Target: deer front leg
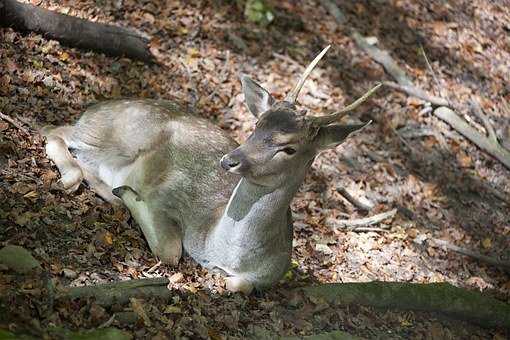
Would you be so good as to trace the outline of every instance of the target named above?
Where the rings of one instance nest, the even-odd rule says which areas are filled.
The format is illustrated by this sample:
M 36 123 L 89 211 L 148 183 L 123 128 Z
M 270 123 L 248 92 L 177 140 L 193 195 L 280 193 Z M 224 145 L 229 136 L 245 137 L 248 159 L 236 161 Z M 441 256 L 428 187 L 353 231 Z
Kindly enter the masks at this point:
M 241 292 L 247 295 L 251 293 L 254 287 L 252 283 L 251 283 L 245 279 L 239 276 L 231 276 L 226 278 L 225 277 L 226 285 L 226 289 L 232 292 Z
M 173 265 L 177 265 L 182 255 L 182 241 L 179 227 L 172 221 L 166 218 L 163 212 L 159 213 L 150 208 L 144 200 L 129 186 L 122 186 L 113 189 L 112 193 L 123 201 L 141 228 L 152 252 L 156 256 L 163 262 Z

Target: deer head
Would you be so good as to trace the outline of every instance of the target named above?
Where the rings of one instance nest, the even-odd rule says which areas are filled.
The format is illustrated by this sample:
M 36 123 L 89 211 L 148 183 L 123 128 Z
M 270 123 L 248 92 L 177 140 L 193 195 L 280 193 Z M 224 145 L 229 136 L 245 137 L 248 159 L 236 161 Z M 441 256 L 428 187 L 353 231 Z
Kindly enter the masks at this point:
M 258 120 L 254 131 L 243 144 L 231 152 L 223 156 L 220 163 L 225 170 L 241 175 L 254 184 L 271 187 L 278 187 L 287 182 L 289 178 L 301 176 L 319 152 L 325 149 L 334 147 L 340 144 L 352 133 L 361 129 L 370 123 L 345 125 L 337 123 L 345 113 L 354 109 L 364 101 L 379 88 L 380 83 L 352 104 L 335 113 L 324 116 L 306 116 L 306 110 L 298 110 L 296 103 L 298 95 L 307 78 L 319 61 L 331 46 L 327 46 L 310 64 L 306 69 L 295 86 L 283 101 L 276 101 L 269 92 L 247 76 L 242 75 L 241 80 L 247 106 L 249 110 Z

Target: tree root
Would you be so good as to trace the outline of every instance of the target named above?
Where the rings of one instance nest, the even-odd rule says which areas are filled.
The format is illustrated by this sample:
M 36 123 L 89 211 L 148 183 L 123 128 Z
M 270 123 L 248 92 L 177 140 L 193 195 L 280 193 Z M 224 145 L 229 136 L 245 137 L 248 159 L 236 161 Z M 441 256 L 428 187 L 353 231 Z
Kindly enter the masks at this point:
M 477 292 L 455 287 L 447 283 L 422 284 L 414 283 L 380 282 L 376 281 L 365 283 L 346 283 L 324 284 L 299 288 L 296 290 L 305 292 L 305 296 L 324 299 L 329 303 L 339 304 L 343 306 L 352 305 L 362 305 L 380 308 L 425 311 L 442 313 L 459 319 L 472 321 L 484 327 L 502 327 L 510 329 L 510 305 Z M 155 279 L 142 279 L 91 286 L 69 288 L 59 292 L 57 298 L 61 299 L 94 298 L 96 303 L 106 306 L 116 303 L 123 304 L 128 302 L 132 298 L 158 298 L 169 299 L 173 294 L 167 287 L 168 279 L 164 278 Z
M 0 24 L 10 26 L 22 31 L 32 31 L 40 33 L 49 38 L 57 40 L 69 46 L 98 51 L 113 56 L 124 56 L 146 62 L 155 62 L 154 57 L 148 48 L 148 39 L 130 29 L 92 22 L 78 18 L 53 12 L 33 5 L 19 2 L 15 0 L 2 0 L 0 4 Z
M 366 283 L 343 283 L 325 284 L 301 288 L 308 297 L 320 298 L 325 300 L 329 303 L 345 306 L 350 305 L 360 305 L 382 308 L 434 312 L 439 312 L 456 318 L 474 322 L 484 327 L 501 327 L 510 329 L 510 305 L 477 292 L 458 288 L 446 283 L 421 284 L 413 283 L 383 282 L 374 281 Z
M 132 298 L 152 298 L 167 299 L 171 297 L 172 293 L 167 287 L 169 280 L 165 278 L 153 278 L 149 279 L 140 279 L 88 286 L 66 288 L 58 292 L 56 298 L 59 299 L 83 299 L 94 298 L 99 305 L 108 306 L 116 303 L 123 304 L 127 303 Z

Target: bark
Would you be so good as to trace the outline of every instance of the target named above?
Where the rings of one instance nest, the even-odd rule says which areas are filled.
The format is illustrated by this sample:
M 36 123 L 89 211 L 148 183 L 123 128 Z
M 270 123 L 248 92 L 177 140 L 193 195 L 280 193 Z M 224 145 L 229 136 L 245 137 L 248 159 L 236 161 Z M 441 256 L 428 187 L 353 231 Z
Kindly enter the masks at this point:
M 148 48 L 148 39 L 129 29 L 93 22 L 78 18 L 53 12 L 39 7 L 13 0 L 2 0 L 0 4 L 0 26 L 10 26 L 21 31 L 33 31 L 42 34 L 48 38 L 57 40 L 68 46 L 97 51 L 112 56 L 123 56 L 147 62 L 155 62 L 154 58 Z
M 364 283 L 344 283 L 324 284 L 299 288 L 309 297 L 321 298 L 332 304 L 336 304 L 344 306 L 353 305 L 362 305 L 379 308 L 439 312 L 460 319 L 472 321 L 484 327 L 502 327 L 510 329 L 510 305 L 477 292 L 455 287 L 447 283 L 424 284 L 389 282 L 375 282 Z M 116 303 L 123 304 L 129 302 L 129 298 L 160 298 L 167 299 L 172 296 L 172 292 L 168 290 L 167 285 L 169 281 L 165 278 L 157 278 L 153 279 L 141 279 L 93 286 L 77 287 L 69 288 L 59 292 L 57 299 L 94 298 L 99 305 L 108 306 Z
M 495 141 L 479 132 L 472 127 L 463 119 L 459 116 L 451 109 L 443 106 L 435 110 L 434 113 L 437 117 L 448 123 L 453 129 L 457 131 L 483 150 L 497 159 L 509 169 L 510 169 L 510 151 L 501 146 L 497 140 Z
M 474 322 L 484 327 L 502 327 L 510 329 L 510 305 L 477 292 L 458 288 L 446 283 L 423 284 L 390 282 L 376 282 L 358 283 L 325 284 L 302 288 L 306 295 L 323 299 L 332 304 L 338 304 L 343 306 L 354 305 L 361 305 L 382 308 L 435 312 L 439 312 L 457 318 Z
M 115 303 L 124 304 L 129 302 L 130 298 L 145 298 L 143 299 L 155 298 L 166 299 L 172 296 L 171 292 L 167 287 L 169 281 L 165 278 L 154 278 L 152 279 L 143 279 L 124 281 L 112 283 L 89 286 L 75 287 L 71 287 L 60 291 L 57 295 L 57 299 L 85 299 L 94 298 L 98 305 L 109 306 Z

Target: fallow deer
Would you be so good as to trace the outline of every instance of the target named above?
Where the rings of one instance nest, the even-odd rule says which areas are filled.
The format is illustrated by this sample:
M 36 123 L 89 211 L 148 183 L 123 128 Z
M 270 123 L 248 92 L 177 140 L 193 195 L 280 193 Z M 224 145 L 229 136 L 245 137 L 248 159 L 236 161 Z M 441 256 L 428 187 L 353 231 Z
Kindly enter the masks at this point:
M 342 125 L 337 123 L 344 113 L 355 108 L 372 94 L 376 87 L 352 104 L 337 113 L 324 116 L 308 116 L 296 107 L 297 97 L 307 77 L 328 49 L 328 45 L 309 65 L 294 88 L 283 101 L 276 101 L 271 94 L 247 76 L 240 77 L 248 110 L 258 118 L 255 130 L 244 143 L 240 146 L 223 131 L 207 120 L 187 112 L 174 102 L 159 100 L 113 100 L 90 107 L 73 126 L 63 126 L 43 131 L 47 139 L 46 153 L 59 169 L 62 187 L 71 192 L 75 191 L 84 178 L 95 193 L 110 202 L 124 203 L 142 230 L 152 253 L 168 264 L 176 264 L 181 257 L 183 250 L 204 267 L 222 272 L 226 277 L 227 290 L 249 292 L 254 288 L 263 289 L 277 282 L 288 269 L 291 257 L 293 231 L 290 204 L 315 156 L 323 149 L 336 147 L 352 133 L 363 128 L 366 124 Z

